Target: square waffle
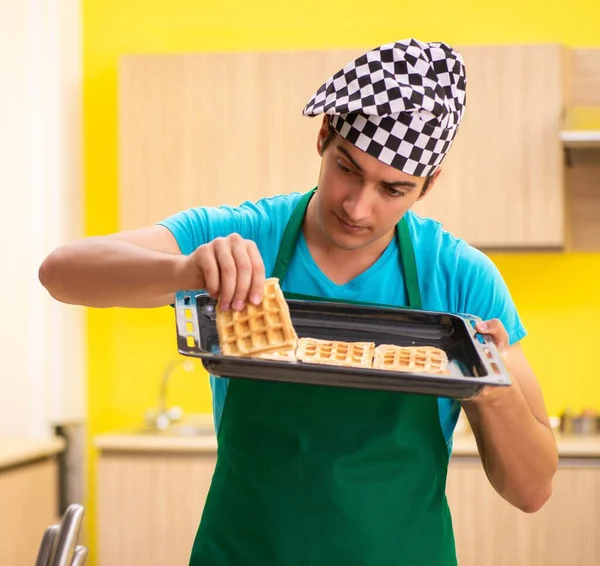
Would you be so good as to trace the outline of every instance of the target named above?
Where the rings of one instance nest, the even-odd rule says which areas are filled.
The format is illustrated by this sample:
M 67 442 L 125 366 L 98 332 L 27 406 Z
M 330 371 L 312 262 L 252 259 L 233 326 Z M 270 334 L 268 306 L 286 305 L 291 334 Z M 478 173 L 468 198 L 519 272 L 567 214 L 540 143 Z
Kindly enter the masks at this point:
M 297 361 L 295 349 L 290 349 L 288 350 L 277 350 L 270 352 L 264 352 L 252 355 L 252 357 L 257 358 L 276 361 L 294 362 Z
M 246 357 L 269 352 L 284 350 L 295 349 L 297 345 L 298 339 L 292 323 L 288 305 L 284 297 L 277 278 L 268 278 L 265 282 L 263 300 L 259 305 L 247 304 L 242 311 L 227 310 L 223 312 L 217 304 L 216 315 L 216 324 L 221 352 L 225 356 Z
M 368 342 L 354 342 L 328 341 L 304 337 L 299 339 L 298 348 L 296 354 L 298 360 L 307 363 L 322 364 L 352 367 L 371 367 L 375 344 Z
M 442 350 L 434 347 L 404 347 L 393 345 L 381 345 L 375 348 L 372 369 L 377 369 L 418 373 L 428 373 L 440 375 L 449 375 L 447 354 Z

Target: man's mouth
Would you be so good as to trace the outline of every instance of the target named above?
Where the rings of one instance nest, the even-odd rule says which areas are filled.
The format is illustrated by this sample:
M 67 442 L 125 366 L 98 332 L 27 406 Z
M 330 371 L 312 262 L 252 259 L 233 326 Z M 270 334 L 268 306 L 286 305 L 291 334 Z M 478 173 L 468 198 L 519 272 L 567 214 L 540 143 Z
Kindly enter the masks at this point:
M 341 217 L 336 214 L 336 217 L 341 227 L 347 231 L 356 232 L 357 232 L 368 229 L 366 227 L 358 224 L 355 224 L 346 220 L 342 219 Z

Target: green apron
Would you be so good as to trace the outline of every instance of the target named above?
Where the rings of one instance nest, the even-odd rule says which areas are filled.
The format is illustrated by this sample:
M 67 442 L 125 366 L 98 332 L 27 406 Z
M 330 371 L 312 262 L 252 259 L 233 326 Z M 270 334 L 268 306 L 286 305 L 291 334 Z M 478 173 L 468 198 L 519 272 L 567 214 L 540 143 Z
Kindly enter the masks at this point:
M 438 402 L 434 396 L 243 379 L 230 379 L 218 434 L 218 455 L 215 471 L 191 555 L 190 566 L 453 566 L 457 565 L 452 523 L 445 493 L 448 452 L 439 421 Z M 272 276 L 284 280 L 313 190 L 301 198 L 286 227 Z M 414 253 L 406 224 L 401 220 L 397 230 L 400 247 L 400 260 L 411 308 L 421 308 Z M 288 298 L 304 297 L 286 292 Z

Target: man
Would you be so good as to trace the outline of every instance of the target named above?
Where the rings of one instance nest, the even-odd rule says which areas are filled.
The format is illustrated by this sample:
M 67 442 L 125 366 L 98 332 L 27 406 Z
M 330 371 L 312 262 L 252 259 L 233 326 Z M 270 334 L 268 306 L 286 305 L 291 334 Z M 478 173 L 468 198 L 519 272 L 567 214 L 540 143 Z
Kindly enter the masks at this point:
M 217 465 L 192 553 L 191 565 L 251 566 L 449 566 L 457 563 L 445 485 L 452 435 L 461 405 L 470 421 L 488 479 L 501 496 L 526 513 L 538 510 L 550 496 L 558 455 L 538 383 L 518 343 L 526 334 L 500 273 L 486 256 L 443 230 L 437 222 L 417 216 L 409 209 L 435 187 L 443 160 L 455 138 L 465 107 L 466 78 L 462 57 L 445 44 L 405 40 L 374 48 L 327 80 L 304 109 L 305 116 L 324 114 L 316 144 L 322 163 L 316 191 L 287 194 L 236 207 L 196 208 L 178 213 L 155 226 L 66 245 L 53 252 L 40 267 L 40 281 L 58 301 L 94 307 L 152 307 L 172 304 L 175 290 L 206 289 L 226 308 L 241 309 L 246 302 L 260 302 L 265 275 L 279 277 L 284 291 L 319 297 L 474 314 L 486 321 L 477 330 L 492 337 L 504 354 L 513 376 L 513 386 L 484 391 L 475 398 L 460 402 L 427 396 L 250 380 L 211 378 L 219 445 Z

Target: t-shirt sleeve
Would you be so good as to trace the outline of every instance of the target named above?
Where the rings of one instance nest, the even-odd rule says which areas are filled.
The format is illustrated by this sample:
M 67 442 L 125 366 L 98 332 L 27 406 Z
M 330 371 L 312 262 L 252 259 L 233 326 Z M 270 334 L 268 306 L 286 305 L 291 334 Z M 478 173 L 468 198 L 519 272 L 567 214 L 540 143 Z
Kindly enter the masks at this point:
M 246 202 L 237 207 L 228 206 L 191 208 L 177 213 L 158 222 L 158 224 L 167 228 L 174 236 L 183 255 L 189 255 L 200 246 L 220 237 L 224 237 L 237 232 L 242 238 L 257 241 L 260 231 L 268 230 L 269 216 L 252 202 Z
M 523 339 L 527 334 L 507 285 L 497 267 L 487 255 L 467 244 L 459 247 L 460 255 L 458 262 L 457 284 L 458 288 L 458 308 L 460 312 L 477 316 L 485 320 L 496 318 L 502 322 L 509 336 L 509 341 L 511 345 Z

